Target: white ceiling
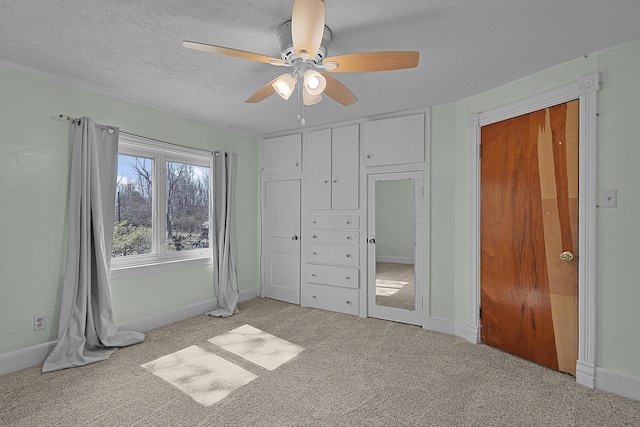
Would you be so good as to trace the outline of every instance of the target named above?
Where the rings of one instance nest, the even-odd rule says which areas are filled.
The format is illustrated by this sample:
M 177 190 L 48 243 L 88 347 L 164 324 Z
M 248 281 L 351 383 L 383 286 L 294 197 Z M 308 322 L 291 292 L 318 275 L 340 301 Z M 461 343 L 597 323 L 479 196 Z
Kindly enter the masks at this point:
M 300 128 L 297 120 L 298 104 L 294 95 L 287 102 L 274 95 L 258 104 L 244 104 L 247 98 L 284 70 L 270 65 L 190 50 L 182 47 L 182 40 L 192 40 L 279 57 L 276 28 L 291 17 L 292 0 L 156 0 L 152 1 L 132 0 L 0 0 L 0 61 L 6 65 L 31 70 L 251 134 L 262 135 Z M 382 50 L 416 50 L 420 52 L 420 65 L 415 69 L 374 73 L 334 73 L 359 99 L 358 103 L 345 107 L 326 97 L 320 104 L 305 108 L 306 126 L 316 126 L 458 101 L 533 73 L 605 48 L 640 39 L 640 2 L 636 0 L 326 0 L 326 24 L 334 33 L 328 56 Z

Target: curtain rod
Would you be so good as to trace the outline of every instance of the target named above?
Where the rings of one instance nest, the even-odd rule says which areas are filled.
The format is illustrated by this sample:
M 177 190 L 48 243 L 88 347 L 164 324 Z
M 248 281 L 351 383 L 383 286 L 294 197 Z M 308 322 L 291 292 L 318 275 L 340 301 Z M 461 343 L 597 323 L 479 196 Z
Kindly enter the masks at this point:
M 120 133 L 140 138 L 146 139 L 165 144 L 167 144 L 182 148 L 187 148 L 193 150 L 200 151 L 212 154 L 216 156 L 220 156 L 220 151 L 216 150 L 207 150 L 197 149 L 173 143 L 162 141 L 144 136 L 139 135 L 123 131 L 120 131 Z M 73 123 L 80 124 L 80 118 L 72 117 L 64 114 L 60 114 L 59 117 L 61 119 Z M 113 131 L 110 127 L 109 129 Z

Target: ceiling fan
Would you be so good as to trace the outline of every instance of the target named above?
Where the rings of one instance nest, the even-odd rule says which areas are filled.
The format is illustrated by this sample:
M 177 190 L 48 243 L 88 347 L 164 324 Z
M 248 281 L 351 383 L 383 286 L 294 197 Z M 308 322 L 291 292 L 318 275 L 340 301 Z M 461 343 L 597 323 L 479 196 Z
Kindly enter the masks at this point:
M 364 72 L 397 70 L 417 67 L 419 59 L 419 51 L 399 51 L 369 52 L 327 57 L 327 49 L 332 37 L 331 31 L 325 24 L 325 4 L 323 0 L 294 0 L 291 20 L 284 23 L 276 30 L 281 49 L 281 59 L 241 50 L 191 41 L 183 41 L 183 46 L 187 48 L 270 64 L 276 66 L 293 68 L 291 72 L 283 74 L 271 81 L 247 99 L 245 103 L 258 103 L 276 92 L 286 101 L 294 91 L 298 80 L 302 81 L 302 97 L 305 105 L 312 105 L 321 101 L 323 93 L 342 105 L 347 106 L 357 102 L 357 97 L 344 85 L 327 73 L 337 72 Z

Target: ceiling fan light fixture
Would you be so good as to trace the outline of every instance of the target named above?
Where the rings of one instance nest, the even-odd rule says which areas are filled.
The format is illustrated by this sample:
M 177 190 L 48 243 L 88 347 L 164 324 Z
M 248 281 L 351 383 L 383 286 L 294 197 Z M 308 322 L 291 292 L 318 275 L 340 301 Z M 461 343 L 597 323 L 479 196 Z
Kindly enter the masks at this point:
M 304 105 L 308 106 L 317 104 L 318 103 L 322 100 L 322 96 L 318 94 L 319 95 L 311 95 L 308 91 L 306 87 L 304 87 L 303 90 L 303 101 Z
M 337 69 L 339 65 L 337 62 L 333 61 L 327 61 L 324 65 L 325 70 L 329 71 L 333 71 Z
M 294 91 L 297 80 L 295 77 L 289 74 L 283 74 L 272 83 L 272 86 L 276 93 L 280 96 L 285 100 L 288 100 L 291 95 Z
M 320 95 L 325 90 L 326 86 L 326 81 L 325 77 L 315 70 L 309 69 L 304 72 L 304 88 L 310 95 L 315 96 Z

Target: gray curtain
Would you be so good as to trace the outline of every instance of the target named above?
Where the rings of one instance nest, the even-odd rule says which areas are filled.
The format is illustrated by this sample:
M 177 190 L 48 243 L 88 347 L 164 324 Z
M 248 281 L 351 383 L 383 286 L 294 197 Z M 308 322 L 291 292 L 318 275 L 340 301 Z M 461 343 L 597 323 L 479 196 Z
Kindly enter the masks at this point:
M 72 146 L 71 177 L 70 181 L 66 262 L 64 276 L 57 344 L 44 363 L 43 373 L 71 367 L 84 365 L 106 359 L 119 347 L 138 343 L 144 341 L 144 334 L 136 332 L 119 332 L 112 309 L 111 293 L 109 280 L 114 220 L 114 206 L 117 169 L 118 143 L 118 128 L 97 125 L 91 118 L 84 117 L 72 122 L 70 136 Z
M 214 287 L 218 302 L 218 308 L 207 313 L 212 316 L 221 317 L 228 317 L 237 312 L 237 306 L 239 295 L 237 277 L 236 211 L 236 181 L 238 157 L 237 153 L 227 152 L 223 153 L 215 152 L 213 159 L 213 187 L 212 191 L 213 203 L 210 221 L 210 239 L 212 243 L 214 276 Z

